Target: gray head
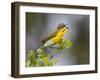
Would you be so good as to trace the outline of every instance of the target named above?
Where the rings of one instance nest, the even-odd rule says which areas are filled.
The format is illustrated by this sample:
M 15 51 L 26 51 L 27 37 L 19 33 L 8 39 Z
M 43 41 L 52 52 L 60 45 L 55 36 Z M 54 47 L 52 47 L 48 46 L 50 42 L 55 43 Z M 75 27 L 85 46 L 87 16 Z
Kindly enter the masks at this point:
M 66 26 L 69 24 L 60 23 L 57 28 L 57 29 L 61 29 L 65 27 L 65 28 L 70 29 Z

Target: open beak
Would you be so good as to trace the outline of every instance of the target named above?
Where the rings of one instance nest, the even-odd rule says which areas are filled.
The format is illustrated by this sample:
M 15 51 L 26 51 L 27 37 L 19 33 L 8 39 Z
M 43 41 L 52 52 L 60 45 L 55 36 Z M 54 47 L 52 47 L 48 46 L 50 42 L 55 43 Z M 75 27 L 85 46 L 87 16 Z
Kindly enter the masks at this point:
M 66 26 L 68 26 L 68 24 L 65 24 L 65 28 L 70 29 Z

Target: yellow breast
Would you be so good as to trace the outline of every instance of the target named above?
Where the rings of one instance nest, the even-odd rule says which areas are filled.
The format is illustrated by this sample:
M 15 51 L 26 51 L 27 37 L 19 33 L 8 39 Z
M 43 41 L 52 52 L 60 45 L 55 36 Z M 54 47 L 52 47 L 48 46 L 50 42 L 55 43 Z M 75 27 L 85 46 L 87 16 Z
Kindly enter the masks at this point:
M 53 43 L 59 43 L 62 39 L 62 38 L 67 31 L 66 28 L 64 28 L 60 30 L 55 37 L 51 39 Z

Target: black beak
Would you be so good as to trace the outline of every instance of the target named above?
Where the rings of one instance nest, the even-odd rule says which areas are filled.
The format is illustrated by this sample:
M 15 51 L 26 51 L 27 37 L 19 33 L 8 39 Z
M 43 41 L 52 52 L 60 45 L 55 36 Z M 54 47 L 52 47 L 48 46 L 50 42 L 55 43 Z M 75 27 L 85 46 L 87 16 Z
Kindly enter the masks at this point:
M 67 25 L 68 27 L 68 24 L 66 24 L 64 25 L 68 30 L 69 28 L 65 26 Z
M 68 27 L 65 28 L 70 29 Z

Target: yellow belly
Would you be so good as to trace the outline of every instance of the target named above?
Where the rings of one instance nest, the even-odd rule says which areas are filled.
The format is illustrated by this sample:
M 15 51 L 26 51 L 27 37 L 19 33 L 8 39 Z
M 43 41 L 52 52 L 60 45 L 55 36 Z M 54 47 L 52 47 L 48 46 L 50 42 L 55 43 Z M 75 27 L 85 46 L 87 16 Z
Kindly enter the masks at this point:
M 60 31 L 57 33 L 57 36 L 51 39 L 54 44 L 58 43 L 62 40 L 62 36 L 63 37 L 65 33 Z
M 44 46 L 48 46 L 46 45 L 50 44 L 48 45 L 52 44 L 56 44 L 60 43 L 64 35 L 67 31 L 65 30 L 64 32 L 63 29 L 61 29 L 57 34 L 57 35 L 48 41 L 46 42 Z
M 51 39 L 53 43 L 54 44 L 59 43 L 61 40 L 61 38 L 57 36 Z

